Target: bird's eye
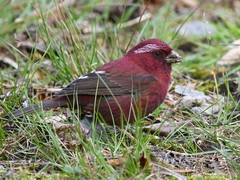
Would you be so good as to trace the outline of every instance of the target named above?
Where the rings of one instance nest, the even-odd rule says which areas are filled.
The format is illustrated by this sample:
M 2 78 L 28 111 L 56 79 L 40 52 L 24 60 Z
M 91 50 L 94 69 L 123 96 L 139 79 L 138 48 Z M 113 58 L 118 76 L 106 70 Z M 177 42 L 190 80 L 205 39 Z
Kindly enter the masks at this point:
M 153 53 L 155 54 L 154 55 L 157 57 L 162 57 L 162 53 L 158 51 Z

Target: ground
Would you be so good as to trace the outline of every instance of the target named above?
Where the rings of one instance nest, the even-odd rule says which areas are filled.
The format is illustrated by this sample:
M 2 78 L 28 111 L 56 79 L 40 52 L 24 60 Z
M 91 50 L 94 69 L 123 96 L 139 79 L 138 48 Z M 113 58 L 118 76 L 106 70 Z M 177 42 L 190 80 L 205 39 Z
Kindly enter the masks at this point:
M 38 1 L 30 2 L 17 1 L 3 1 L 0 6 L 0 22 L 1 26 L 0 35 L 0 115 L 1 119 L 0 130 L 0 177 L 5 178 L 19 179 L 23 178 L 34 179 L 60 179 L 72 177 L 83 179 L 227 179 L 237 179 L 240 174 L 240 135 L 240 107 L 240 87 L 239 34 L 239 10 L 240 4 L 237 0 L 208 2 L 194 0 L 170 2 L 163 1 L 126 1 L 117 3 L 105 0 L 93 2 L 63 1 Z M 59 108 L 27 116 L 20 120 L 7 121 L 2 116 L 15 109 L 44 100 L 48 99 L 74 79 L 93 70 L 100 65 L 123 56 L 125 52 L 142 40 L 156 37 L 166 42 L 175 50 L 183 56 L 182 63 L 173 66 L 172 78 L 168 94 L 163 104 L 144 119 L 140 119 L 134 124 L 119 128 L 101 124 L 106 131 L 101 134 L 94 126 L 92 135 L 82 127 L 79 120 L 78 112 L 67 108 Z

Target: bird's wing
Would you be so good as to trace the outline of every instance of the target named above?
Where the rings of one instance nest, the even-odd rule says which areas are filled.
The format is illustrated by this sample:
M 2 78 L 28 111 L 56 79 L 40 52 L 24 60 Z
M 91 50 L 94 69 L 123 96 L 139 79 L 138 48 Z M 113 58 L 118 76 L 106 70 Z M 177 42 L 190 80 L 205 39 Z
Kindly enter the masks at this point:
M 148 88 L 149 84 L 156 80 L 156 77 L 152 75 L 148 74 L 143 74 L 125 75 L 126 72 L 112 72 L 98 71 L 94 71 L 92 72 L 87 74 L 75 80 L 56 94 L 53 96 L 58 96 L 85 95 L 116 95 L 114 96 L 125 94 L 139 93 L 139 92 L 143 91 Z

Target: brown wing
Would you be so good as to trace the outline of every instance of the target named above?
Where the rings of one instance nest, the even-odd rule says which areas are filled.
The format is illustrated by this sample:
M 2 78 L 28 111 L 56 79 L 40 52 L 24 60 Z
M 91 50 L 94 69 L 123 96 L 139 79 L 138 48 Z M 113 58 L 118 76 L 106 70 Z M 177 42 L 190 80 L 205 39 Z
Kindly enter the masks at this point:
M 61 91 L 54 95 L 54 96 L 75 95 L 73 94 L 82 95 L 116 95 L 114 96 L 125 94 L 131 94 L 138 93 L 146 89 L 151 82 L 157 79 L 154 75 L 146 74 L 125 76 L 125 73 L 121 72 L 114 72 L 114 73 L 102 71 L 94 71 L 92 72 L 87 74 L 77 79 L 72 82 Z

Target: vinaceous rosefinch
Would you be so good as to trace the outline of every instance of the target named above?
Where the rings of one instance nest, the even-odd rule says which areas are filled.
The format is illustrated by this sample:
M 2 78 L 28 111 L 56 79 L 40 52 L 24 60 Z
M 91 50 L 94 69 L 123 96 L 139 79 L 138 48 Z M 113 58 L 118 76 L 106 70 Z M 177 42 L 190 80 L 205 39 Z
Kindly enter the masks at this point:
M 12 112 L 6 115 L 5 118 L 10 119 L 22 117 L 25 114 L 29 114 L 40 110 L 41 109 L 46 110 L 58 107 L 68 107 L 79 108 L 83 116 L 97 116 L 104 119 L 106 123 L 120 125 L 127 122 L 131 123 L 135 121 L 136 117 L 144 117 L 156 109 L 163 101 L 167 93 L 171 77 L 172 63 L 181 62 L 181 56 L 170 48 L 169 45 L 162 41 L 157 39 L 148 39 L 135 46 L 130 50 L 121 58 L 110 62 L 99 67 L 94 71 L 80 77 L 69 84 L 59 92 L 55 94 L 51 100 L 44 101 L 40 104 L 32 105 Z

